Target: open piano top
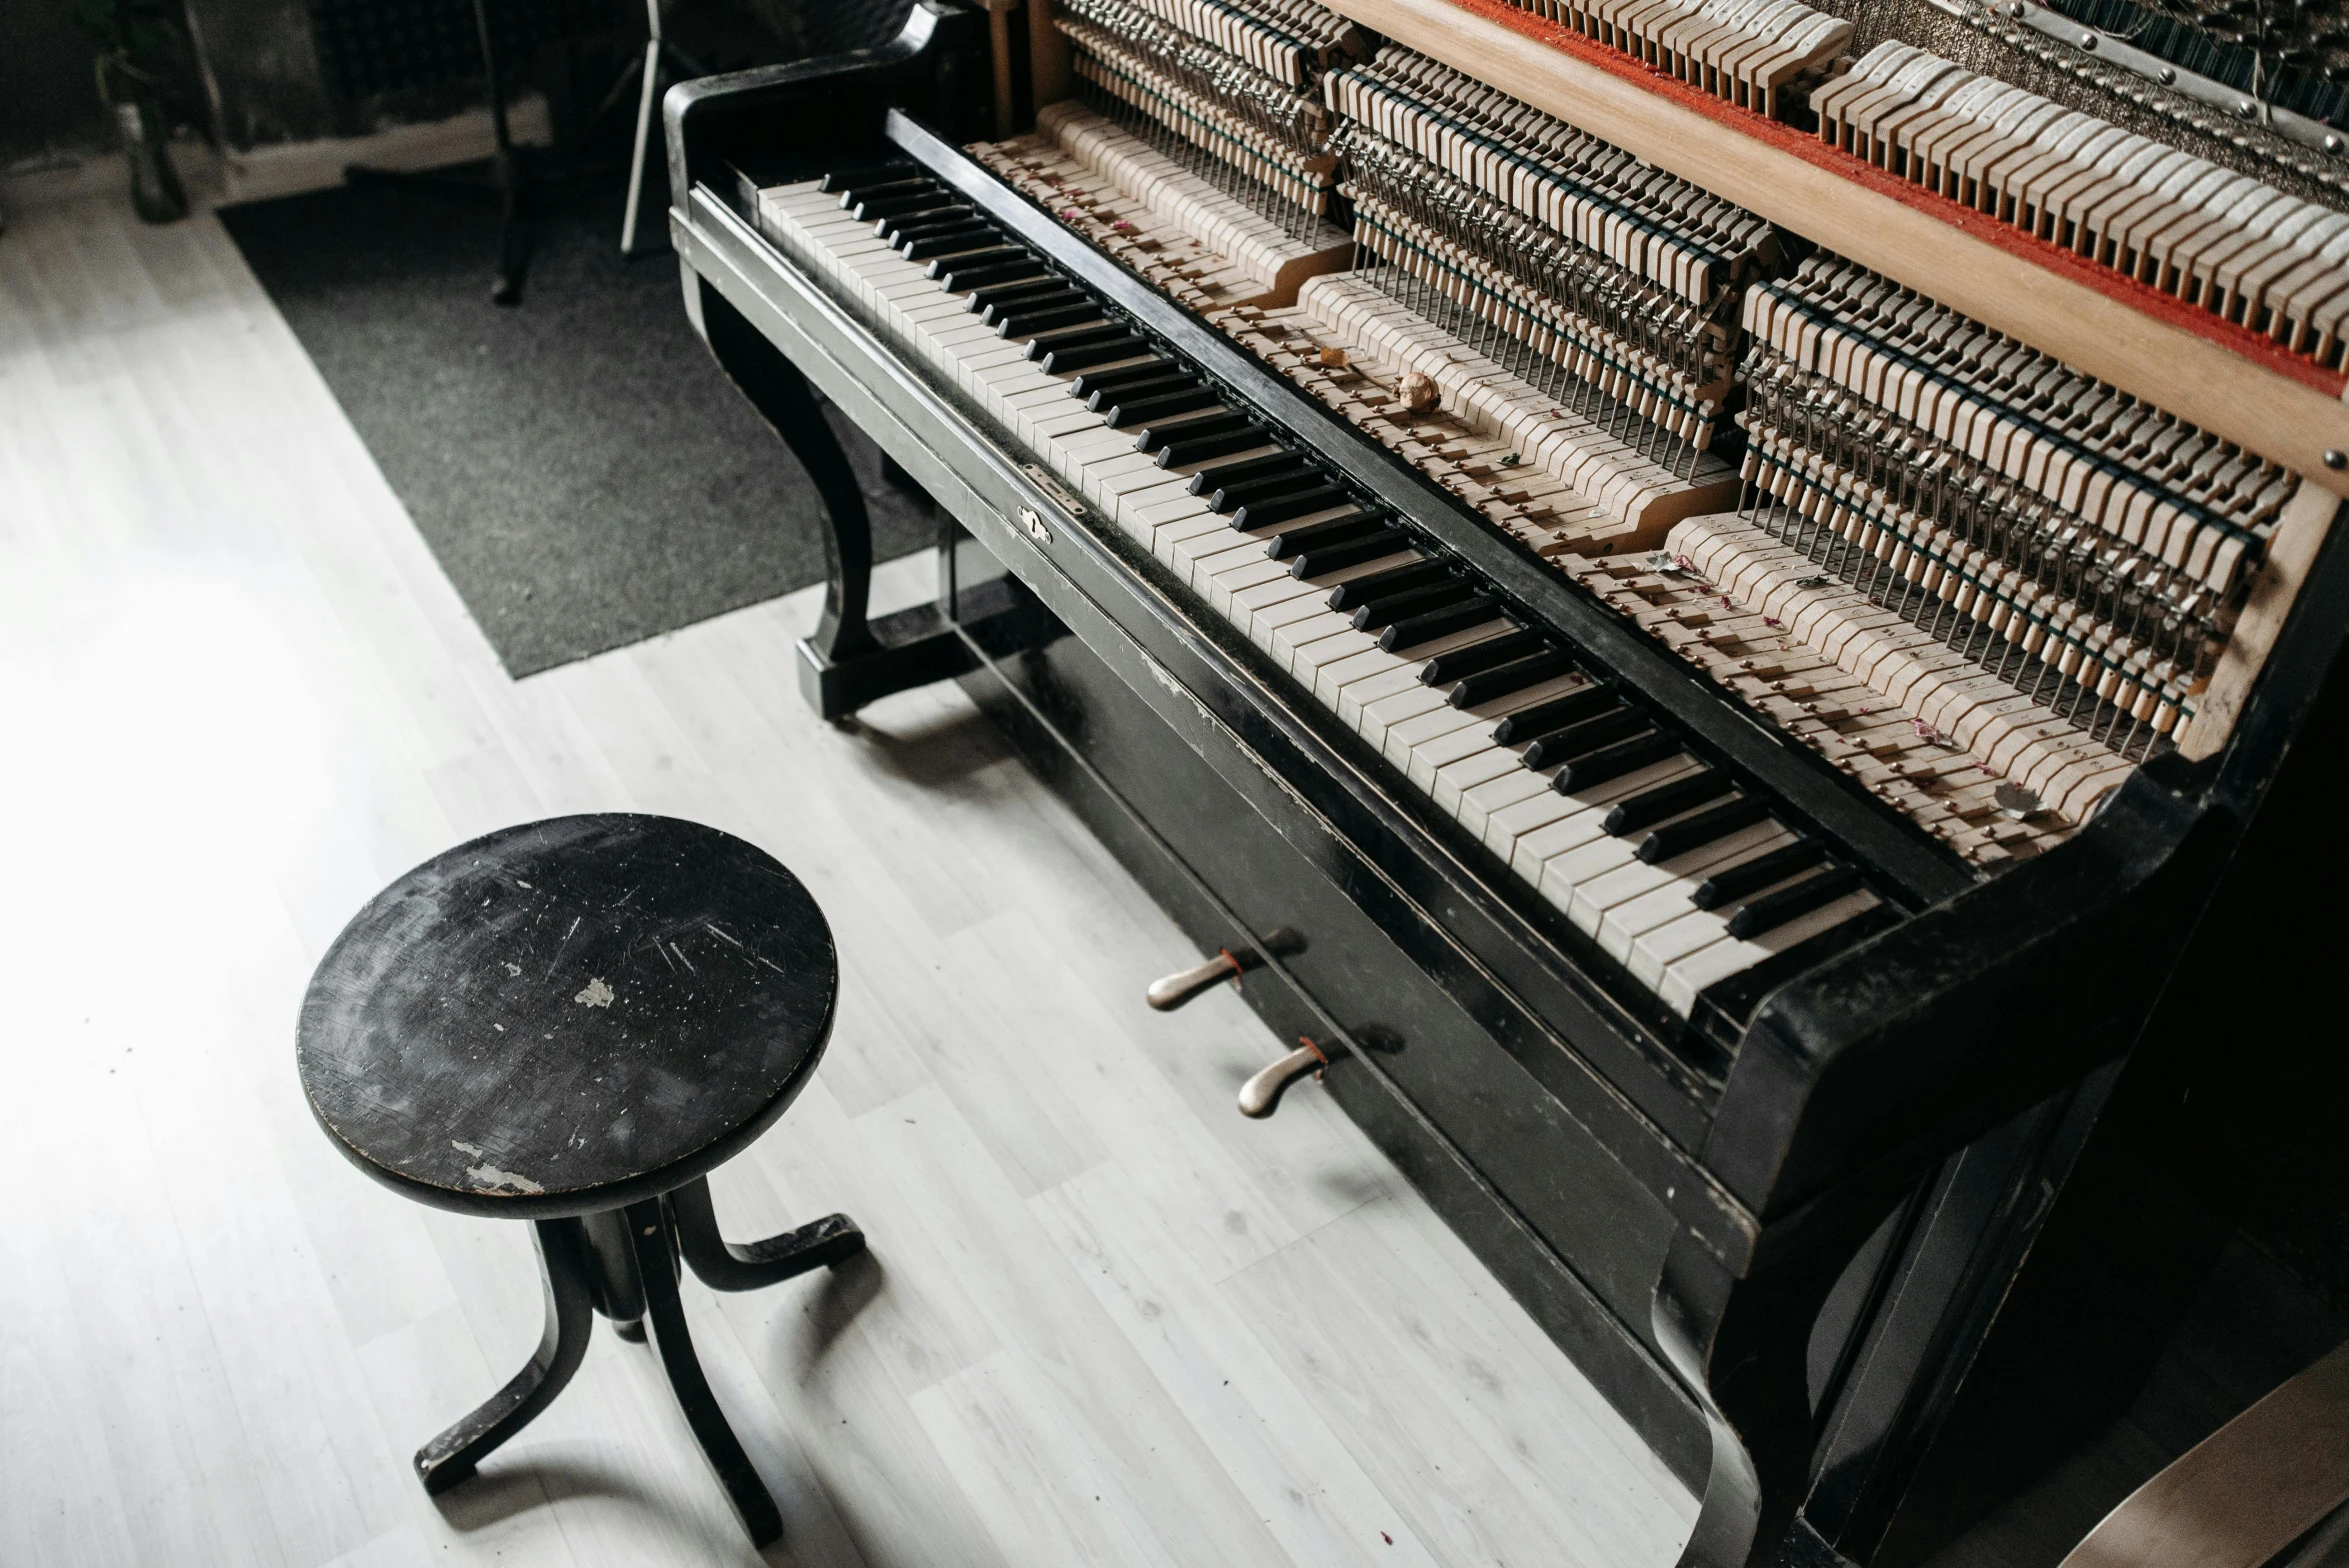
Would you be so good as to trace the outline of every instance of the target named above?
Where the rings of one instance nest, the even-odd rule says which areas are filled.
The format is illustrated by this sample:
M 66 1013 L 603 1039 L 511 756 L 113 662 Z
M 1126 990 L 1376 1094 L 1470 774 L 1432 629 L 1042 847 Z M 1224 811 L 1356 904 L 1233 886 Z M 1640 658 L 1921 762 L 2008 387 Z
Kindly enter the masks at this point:
M 2256 661 L 2231 635 L 2283 526 L 2322 532 L 2333 497 L 2284 465 L 1943 306 L 1328 9 L 1065 0 L 1054 22 L 1073 89 L 1024 136 L 952 150 L 902 122 L 897 157 L 759 189 L 756 216 L 765 235 L 870 312 L 1295 681 L 1300 696 L 1374 745 L 1408 785 L 1598 949 L 1598 968 L 1703 1072 L 1717 1071 L 1773 986 L 1965 883 L 2043 853 L 2076 832 L 2148 756 L 2213 748 L 2233 710 L 2203 716 L 2222 666 Z M 1821 139 L 1887 161 L 1896 105 L 1968 72 L 1885 68 L 1886 45 L 1834 72 L 1849 24 L 1779 6 L 1769 43 L 1608 30 L 1591 11 L 1555 15 L 1760 117 L 1820 102 Z M 1606 618 L 1702 673 L 1721 700 L 1857 785 L 1865 805 L 1662 704 L 1590 634 Z M 2311 326 L 2309 262 L 2349 223 L 2277 195 L 2292 234 L 2254 279 L 2227 269 L 2234 311 L 2331 364 L 2338 340 Z M 1255 396 L 1202 326 L 1360 432 L 1347 464 Z M 1192 331 L 1156 331 L 1066 259 L 1070 235 L 1151 286 Z M 2196 215 L 2216 237 L 2148 272 L 2193 299 L 2252 230 Z M 1564 591 L 1526 605 L 1479 565 L 1495 540 L 1550 568 Z M 2018 160 L 1976 148 L 1968 198 L 1996 211 Z M 1400 465 L 1436 482 L 1446 506 L 1364 479 Z M 1947 113 L 1941 169 L 1967 157 L 1969 98 Z M 2020 225 L 2058 226 L 2013 194 L 2002 210 Z
M 880 92 L 864 134 L 796 144 L 718 129 L 727 88 L 689 89 L 669 106 L 681 252 L 771 337 L 879 354 L 987 458 L 951 510 L 1097 650 L 1139 637 L 1129 685 L 1183 693 L 1359 865 L 1350 896 L 1399 903 L 1451 956 L 1423 964 L 1501 1039 L 1530 1027 L 1597 1075 L 1509 1047 L 1665 1203 L 1712 1265 L 1749 1278 L 1775 1218 L 1842 1201 L 1866 1216 L 1956 1139 L 2127 1047 L 2216 873 L 2185 851 L 2216 803 L 2247 815 L 2340 641 L 2338 605 L 2302 609 L 2348 480 L 2342 370 L 2349 313 L 2349 219 L 2321 136 L 2212 137 L 2181 110 L 2179 146 L 1992 74 L 2009 23 L 1953 0 L 1934 14 L 1970 29 L 1965 62 L 1794 0 L 1620 5 L 1553 0 L 1030 0 L 1018 72 L 999 71 L 996 136 L 941 135 L 937 107 Z M 1649 1342 L 1672 1356 L 1679 1316 L 1667 1266 Z M 1005 82 L 1034 84 L 1034 128 L 1009 133 Z M 1324 1010 L 1324 1046 L 1369 1063 L 1378 1055 Z M 1200 697 L 1169 646 L 1238 696 Z M 1282 969 L 1277 941 L 1256 930 L 1243 964 Z M 1703 1392 L 1704 1342 L 1679 1367 Z

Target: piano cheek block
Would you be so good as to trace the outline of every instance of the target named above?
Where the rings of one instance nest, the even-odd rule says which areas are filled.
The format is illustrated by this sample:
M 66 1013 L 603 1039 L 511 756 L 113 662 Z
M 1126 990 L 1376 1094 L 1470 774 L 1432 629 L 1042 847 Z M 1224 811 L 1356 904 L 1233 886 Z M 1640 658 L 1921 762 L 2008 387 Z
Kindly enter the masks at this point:
M 1328 1055 L 1310 1038 L 1300 1037 L 1299 1047 L 1254 1074 L 1242 1086 L 1236 1100 L 1242 1114 L 1255 1119 L 1269 1118 L 1274 1112 L 1288 1087 L 1309 1073 L 1317 1075 L 1328 1065 Z

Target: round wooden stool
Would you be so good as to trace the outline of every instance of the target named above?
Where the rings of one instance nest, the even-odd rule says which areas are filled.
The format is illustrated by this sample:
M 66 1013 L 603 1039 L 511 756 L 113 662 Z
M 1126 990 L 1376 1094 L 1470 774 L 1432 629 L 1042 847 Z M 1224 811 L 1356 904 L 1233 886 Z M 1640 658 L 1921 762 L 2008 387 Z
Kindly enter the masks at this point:
M 680 1258 L 712 1289 L 746 1291 L 862 1252 L 863 1233 L 843 1214 L 743 1247 L 719 1236 L 705 1176 L 776 1121 L 814 1070 L 833 1025 L 838 973 L 829 925 L 803 885 L 773 858 L 729 835 L 685 821 L 638 814 L 558 818 L 492 833 L 412 870 L 373 900 L 343 931 L 316 971 L 301 1012 L 296 1056 L 312 1109 L 337 1146 L 365 1172 L 405 1195 L 452 1211 L 532 1221 L 548 1307 L 544 1338 L 528 1364 L 488 1402 L 417 1451 L 415 1468 L 429 1493 L 451 1488 L 552 1401 L 580 1364 L 598 1310 L 629 1340 L 652 1336 L 685 1415 L 758 1546 L 781 1535 L 779 1513 L 714 1400 L 688 1335 L 677 1292 Z

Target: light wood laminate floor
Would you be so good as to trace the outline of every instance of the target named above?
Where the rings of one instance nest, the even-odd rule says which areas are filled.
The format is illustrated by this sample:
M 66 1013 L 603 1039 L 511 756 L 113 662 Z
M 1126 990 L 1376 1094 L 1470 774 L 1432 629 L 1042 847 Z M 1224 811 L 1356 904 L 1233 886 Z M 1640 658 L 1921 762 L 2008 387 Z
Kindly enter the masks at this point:
M 432 852 L 501 824 L 553 813 L 632 808 L 701 818 L 764 845 L 805 877 L 835 924 L 845 971 L 840 1027 L 819 1077 L 777 1128 L 714 1179 L 722 1219 L 748 1235 L 845 1208 L 874 1239 L 869 1263 L 747 1296 L 685 1295 L 705 1364 L 788 1523 L 769 1560 L 835 1568 L 1670 1563 L 1694 1503 L 1354 1129 L 1310 1088 L 1261 1125 L 1231 1110 L 1235 1085 L 1280 1046 L 1227 992 L 1165 1017 L 1141 1005 L 1144 983 L 1196 954 L 950 686 L 892 698 L 852 734 L 815 722 L 793 689 L 789 648 L 816 608 L 803 593 L 519 683 L 508 681 L 299 347 L 210 216 L 152 230 L 107 201 L 17 211 L 0 246 L 0 1193 L 0 1564 L 57 1565 L 734 1564 L 752 1559 L 647 1350 L 600 1333 L 572 1388 L 475 1480 L 435 1505 L 408 1471 L 414 1446 L 502 1383 L 536 1340 L 540 1309 L 525 1227 L 429 1212 L 370 1183 L 336 1156 L 309 1117 L 291 1065 L 292 1020 L 311 964 L 376 888 Z

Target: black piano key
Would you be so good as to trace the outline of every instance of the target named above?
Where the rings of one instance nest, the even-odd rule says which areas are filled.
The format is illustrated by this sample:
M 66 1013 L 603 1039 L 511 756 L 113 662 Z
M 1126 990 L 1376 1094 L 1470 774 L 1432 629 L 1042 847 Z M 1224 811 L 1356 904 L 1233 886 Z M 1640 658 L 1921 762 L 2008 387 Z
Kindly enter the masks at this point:
M 1110 428 L 1121 429 L 1180 413 L 1216 406 L 1220 403 L 1220 394 L 1212 387 L 1199 385 L 1185 389 L 1132 398 L 1120 395 L 1115 405 L 1105 412 L 1105 422 Z
M 912 238 L 957 230 L 989 228 L 989 221 L 969 205 L 949 197 L 942 197 L 939 205 L 906 213 L 882 217 L 875 221 L 873 233 L 895 247 Z
M 955 259 L 952 271 L 937 273 L 943 292 L 960 293 L 986 286 L 1053 276 L 1040 258 L 1024 253 L 1016 259 L 1005 262 L 978 263 L 967 258 Z
M 1500 613 L 1498 601 L 1486 595 L 1480 594 L 1464 602 L 1396 621 L 1380 632 L 1378 646 L 1387 652 L 1398 652 L 1466 630 L 1497 618 Z
M 989 220 L 965 198 L 950 190 L 940 189 L 930 204 L 904 212 L 882 215 L 875 220 L 875 233 L 884 237 L 891 233 L 904 234 L 920 230 L 985 223 Z
M 853 218 L 863 221 L 877 221 L 939 206 L 943 191 L 933 189 L 884 194 L 876 190 L 870 193 L 860 191 L 847 193 L 854 205 L 847 208 Z
M 1164 469 L 1183 466 L 1261 447 L 1272 439 L 1252 417 L 1226 409 L 1198 414 L 1186 415 L 1145 428 L 1137 434 L 1136 450 L 1156 453 L 1156 465 Z
M 1069 384 L 1070 396 L 1086 401 L 1096 392 L 1135 385 L 1169 376 L 1178 372 L 1180 368 L 1174 362 L 1161 358 L 1154 358 L 1149 362 L 1106 370 L 1087 372 Z
M 1805 880 L 1764 894 L 1739 906 L 1726 921 L 1730 937 L 1744 941 L 1763 934 L 1855 891 L 1862 883 L 1858 872 L 1852 867 L 1832 864 Z
M 977 303 L 966 304 L 966 309 L 979 316 L 985 324 L 996 325 L 1016 314 L 1091 302 L 1087 294 L 1055 278 L 1024 287 L 1022 291 L 1010 296 L 980 300 L 977 292 L 972 297 Z
M 1711 1023 L 1731 1041 L 1739 1039 L 1759 1004 L 1788 980 L 1814 969 L 1828 959 L 1897 924 L 1902 917 L 1888 905 L 1880 903 L 1720 981 L 1700 992 L 1693 1018 Z
M 1392 526 L 1381 513 L 1358 509 L 1350 513 L 1282 533 L 1268 541 L 1266 555 L 1273 559 L 1288 559 L 1318 546 L 1345 542 Z
M 1104 329 L 1097 335 L 1063 339 L 1045 338 L 1030 339 L 1026 356 L 1036 361 L 1047 373 L 1070 373 L 1137 357 L 1149 351 L 1143 339 L 1123 329 Z
M 1263 475 L 1232 479 L 1215 485 L 1211 490 L 1203 488 L 1192 492 L 1207 494 L 1211 512 L 1228 515 L 1247 503 L 1327 484 L 1318 472 L 1292 456 L 1292 461 Z
M 1175 467 L 1243 451 L 1266 444 L 1272 437 L 1249 416 L 1228 413 L 1145 430 L 1137 437 L 1137 450 L 1148 452 L 1156 448 L 1158 467 Z
M 1007 324 L 1025 320 L 1050 312 L 1075 308 L 1084 313 L 1075 319 L 1097 321 L 1101 319 L 1098 308 L 1082 295 L 1061 291 L 991 305 L 978 313 L 983 324 L 996 328 L 999 334 L 1005 333 Z M 1035 335 L 1031 332 L 1016 335 Z
M 1536 771 L 1550 769 L 1629 738 L 1645 734 L 1652 728 L 1647 718 L 1635 709 L 1620 706 L 1530 738 L 1522 755 L 1525 767 Z
M 1520 628 L 1490 639 L 1443 653 L 1428 661 L 1421 671 L 1422 683 L 1432 686 L 1447 686 L 1468 675 L 1550 650 L 1548 642 L 1540 633 Z
M 1041 267 L 1041 262 L 1022 246 L 1003 245 L 970 251 L 957 256 L 932 261 L 924 274 L 928 277 L 942 279 L 961 270 L 1011 265 L 1025 260 Z
M 1126 403 L 1194 389 L 1200 385 L 1196 376 L 1171 365 L 1161 363 L 1148 368 L 1151 374 L 1138 379 L 1126 379 L 1120 371 L 1105 373 L 1120 378 L 1113 384 L 1097 387 L 1082 395 L 1087 407 L 1099 412 Z M 1072 385 L 1072 395 L 1078 395 Z
M 1659 732 L 1632 738 L 1577 758 L 1562 765 L 1553 778 L 1553 787 L 1563 795 L 1590 788 L 1680 755 L 1679 743 L 1673 737 Z
M 1440 580 L 1357 604 L 1350 619 L 1354 629 L 1377 633 L 1398 620 L 1458 603 L 1475 592 L 1470 583 L 1447 574 Z M 1334 596 L 1354 584 L 1347 584 L 1332 592 Z M 1434 566 L 1438 563 L 1423 562 L 1417 564 Z M 1409 566 L 1396 570 L 1409 571 Z
M 1211 495 L 1224 487 L 1254 482 L 1270 477 L 1305 473 L 1308 467 L 1306 461 L 1296 453 L 1285 450 L 1203 468 L 1192 476 L 1187 486 L 1187 493 Z
M 1548 733 L 1561 730 L 1620 708 L 1620 701 L 1608 687 L 1595 685 L 1558 696 L 1503 717 L 1496 728 L 1492 737 L 1497 744 L 1523 744 Z
M 933 178 L 917 173 L 910 175 L 900 172 L 889 176 L 850 181 L 841 185 L 830 185 L 831 175 L 822 187 L 828 194 L 836 190 L 840 196 L 839 206 L 847 210 L 866 200 L 890 199 L 918 193 L 945 194 L 945 187 Z
M 1295 579 L 1307 580 L 1350 568 L 1394 554 L 1408 546 L 1410 537 L 1406 529 L 1390 526 L 1369 534 L 1311 549 L 1296 556 L 1290 567 L 1290 575 Z
M 1070 286 L 1056 274 L 1047 273 L 1012 283 L 993 285 L 973 290 L 967 297 L 965 308 L 974 313 L 983 313 L 988 307 L 997 303 L 1058 293 L 1068 290 Z
M 1328 483 L 1245 502 L 1230 513 L 1230 526 L 1237 531 L 1247 531 L 1287 521 L 1346 503 L 1349 498 L 1344 491 Z
M 1468 585 L 1441 562 L 1429 560 L 1396 567 L 1354 580 L 1332 589 L 1328 607 L 1334 610 L 1352 609 L 1391 599 L 1403 594 L 1437 585 L 1458 584 L 1465 589 Z
M 819 180 L 818 191 L 824 193 L 838 193 L 887 181 L 901 181 L 917 167 L 909 160 L 897 159 L 883 163 L 827 173 Z
M 1691 903 L 1699 909 L 1713 909 L 1784 880 L 1825 860 L 1825 849 L 1817 842 L 1805 839 L 1782 847 L 1750 860 L 1712 872 L 1691 894 Z
M 873 232 L 891 248 L 905 255 L 909 242 L 971 229 L 975 215 L 967 208 L 940 210 L 933 214 L 912 214 L 902 218 L 884 218 L 876 222 Z
M 895 247 L 909 260 L 951 263 L 956 258 L 995 249 L 998 236 L 993 233 L 949 232 L 935 235 L 917 236 Z
M 1453 684 L 1447 700 L 1450 706 L 1461 709 L 1478 707 L 1573 672 L 1575 666 L 1571 656 L 1553 648 L 1534 656 L 1465 677 Z
M 1649 864 L 1673 859 L 1763 820 L 1769 815 L 1765 800 L 1749 794 L 1658 826 L 1646 834 L 1636 852 L 1638 859 Z
M 1612 836 L 1621 837 L 1645 830 L 1728 794 L 1735 781 L 1722 770 L 1708 768 L 1633 795 L 1613 805 L 1602 826 Z
M 1023 339 L 1106 322 L 1102 308 L 1089 298 L 1081 298 L 1074 303 L 1044 308 L 1017 307 L 1005 313 L 995 324 L 998 337 L 1010 339 Z

